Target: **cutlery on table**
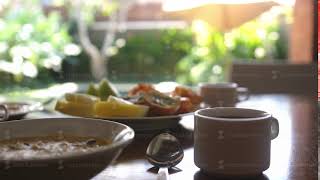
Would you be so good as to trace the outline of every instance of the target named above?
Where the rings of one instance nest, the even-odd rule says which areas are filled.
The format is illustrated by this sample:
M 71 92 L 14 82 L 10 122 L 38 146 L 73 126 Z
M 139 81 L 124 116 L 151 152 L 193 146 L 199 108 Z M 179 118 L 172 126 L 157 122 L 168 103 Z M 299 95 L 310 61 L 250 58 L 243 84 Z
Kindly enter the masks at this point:
M 50 112 L 50 110 L 45 109 L 45 106 L 51 103 L 54 99 L 55 98 L 51 98 L 43 102 L 38 102 L 34 104 L 30 104 L 21 102 L 9 102 L 1 104 L 0 105 L 0 121 L 5 121 L 13 119 L 19 119 L 23 118 L 26 114 L 37 111 L 45 111 Z M 16 110 L 12 112 L 11 109 L 15 109 Z
M 0 121 L 4 121 L 8 119 L 9 115 L 8 110 L 5 105 L 1 105 L 0 103 L 0 110 L 4 111 L 3 112 L 0 117 Z
M 146 153 L 147 160 L 154 166 L 159 168 L 158 173 L 158 180 L 167 180 L 169 179 L 168 168 L 174 167 L 176 165 L 183 159 L 184 153 L 182 148 L 177 138 L 168 133 L 162 133 L 153 138 L 149 144 Z

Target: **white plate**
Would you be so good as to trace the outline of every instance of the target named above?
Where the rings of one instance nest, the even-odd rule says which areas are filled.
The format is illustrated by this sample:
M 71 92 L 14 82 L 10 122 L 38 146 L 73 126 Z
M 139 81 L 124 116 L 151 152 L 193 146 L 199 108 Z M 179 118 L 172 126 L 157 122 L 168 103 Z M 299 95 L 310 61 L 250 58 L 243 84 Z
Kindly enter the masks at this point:
M 168 129 L 177 127 L 179 123 L 183 116 L 193 115 L 193 111 L 192 113 L 181 114 L 177 115 L 165 116 L 149 117 L 131 118 L 120 117 L 114 118 L 116 117 L 108 118 L 101 118 L 104 119 L 114 121 L 125 124 L 137 131 L 152 131 Z
M 155 131 L 160 130 L 169 129 L 177 127 L 179 123 L 183 116 L 188 116 L 193 115 L 193 111 L 192 112 L 183 114 L 166 116 L 146 117 L 112 117 L 106 118 L 108 117 L 103 118 L 95 117 L 89 117 L 92 118 L 97 119 L 108 120 L 117 122 L 125 124 L 129 126 L 137 132 L 151 131 Z

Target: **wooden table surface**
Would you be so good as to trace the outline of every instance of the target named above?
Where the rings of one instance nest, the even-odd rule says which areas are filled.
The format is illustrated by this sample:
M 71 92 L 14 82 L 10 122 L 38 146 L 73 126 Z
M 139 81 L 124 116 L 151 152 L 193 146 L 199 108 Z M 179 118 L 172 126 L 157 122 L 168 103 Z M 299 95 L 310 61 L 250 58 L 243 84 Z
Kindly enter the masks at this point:
M 271 152 L 271 163 L 269 169 L 255 179 L 268 180 L 316 180 L 318 176 L 317 169 L 318 164 L 317 153 L 317 107 L 315 99 L 308 97 L 293 95 L 267 94 L 269 95 L 254 95 L 247 101 L 239 103 L 237 106 L 242 107 L 258 109 L 266 111 L 270 113 L 279 120 L 280 130 L 279 136 L 272 141 Z M 145 134 L 137 134 L 134 142 L 127 147 L 115 163 L 92 179 L 97 180 L 113 179 L 148 180 L 157 179 L 157 169 L 152 167 L 145 158 L 144 155 L 148 143 L 151 139 L 153 135 Z M 195 165 L 193 159 L 193 136 L 192 132 L 193 126 L 193 116 L 188 116 L 181 120 L 182 126 L 176 129 L 171 131 L 180 141 L 184 148 L 185 155 L 183 161 L 176 166 L 177 168 L 170 171 L 171 180 L 192 180 L 207 180 L 216 179 L 203 174 Z
M 263 110 L 270 113 L 279 120 L 280 132 L 278 137 L 272 141 L 271 150 L 271 163 L 269 169 L 265 171 L 262 175 L 256 178 L 258 180 L 316 180 L 318 176 L 317 169 L 318 165 L 317 132 L 318 127 L 317 118 L 317 103 L 315 97 L 310 97 L 294 95 L 274 94 L 268 94 L 264 95 L 252 95 L 248 101 L 241 102 L 236 106 Z M 95 180 L 122 180 L 126 179 L 135 180 L 150 180 L 157 179 L 157 169 L 152 167 L 145 158 L 145 152 L 148 144 L 154 134 L 136 134 L 135 140 L 126 148 L 114 164 L 110 166 L 92 179 Z M 213 180 L 217 178 L 206 176 L 195 165 L 193 159 L 193 116 L 187 116 L 180 121 L 181 126 L 169 132 L 173 134 L 179 139 L 184 149 L 184 158 L 175 168 L 169 171 L 171 180 Z M 28 118 L 32 118 L 41 116 L 41 114 L 32 113 Z M 155 134 L 160 132 L 154 132 Z

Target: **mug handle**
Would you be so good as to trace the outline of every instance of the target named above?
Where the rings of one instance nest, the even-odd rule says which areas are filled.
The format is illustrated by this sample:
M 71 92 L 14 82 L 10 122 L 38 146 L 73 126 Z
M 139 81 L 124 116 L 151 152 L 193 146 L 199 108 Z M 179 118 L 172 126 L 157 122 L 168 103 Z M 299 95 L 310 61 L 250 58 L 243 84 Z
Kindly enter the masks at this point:
M 277 119 L 271 116 L 271 140 L 275 139 L 277 137 L 279 133 L 279 123 Z
M 240 101 L 244 101 L 249 99 L 250 93 L 248 89 L 249 88 L 243 87 L 239 87 L 237 88 L 238 98 L 239 103 Z
M 0 117 L 0 122 L 3 121 L 9 120 L 8 119 L 9 117 L 9 113 L 7 107 L 4 105 L 0 105 L 0 110 L 1 108 L 4 112 L 3 116 Z

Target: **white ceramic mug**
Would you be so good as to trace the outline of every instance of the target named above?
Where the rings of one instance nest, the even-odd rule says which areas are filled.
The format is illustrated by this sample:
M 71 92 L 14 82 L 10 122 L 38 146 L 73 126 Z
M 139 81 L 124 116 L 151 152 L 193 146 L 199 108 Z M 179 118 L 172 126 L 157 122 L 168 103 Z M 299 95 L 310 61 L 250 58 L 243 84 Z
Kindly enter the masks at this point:
M 203 98 L 203 102 L 204 102 L 203 106 L 206 107 L 234 107 L 236 103 L 241 101 L 246 100 L 249 98 L 249 92 L 247 88 L 243 87 L 238 87 L 238 84 L 234 83 L 200 83 L 199 87 L 200 89 L 200 94 Z
M 271 140 L 277 137 L 279 132 L 279 127 L 278 120 L 272 117 L 272 115 L 263 111 L 248 109 L 229 107 L 219 107 L 217 108 L 213 108 L 201 109 L 195 112 L 194 143 L 194 162 L 200 169 L 206 173 L 221 176 L 254 176 L 260 174 L 265 170 L 269 168 L 270 162 L 270 152 Z

